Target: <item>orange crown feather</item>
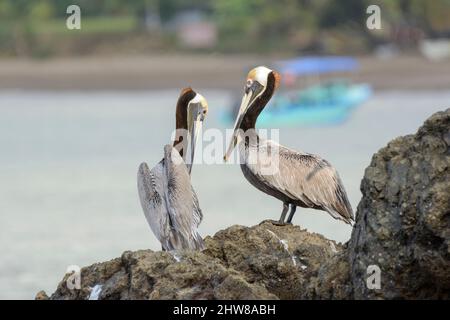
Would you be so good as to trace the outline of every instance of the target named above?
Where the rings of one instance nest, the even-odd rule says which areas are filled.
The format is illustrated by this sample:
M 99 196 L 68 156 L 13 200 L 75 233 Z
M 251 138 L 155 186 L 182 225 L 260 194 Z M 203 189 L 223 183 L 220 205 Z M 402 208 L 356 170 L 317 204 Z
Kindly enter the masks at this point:
M 278 72 L 274 71 L 272 71 L 275 79 L 275 89 L 279 89 L 278 88 L 281 82 L 281 76 Z

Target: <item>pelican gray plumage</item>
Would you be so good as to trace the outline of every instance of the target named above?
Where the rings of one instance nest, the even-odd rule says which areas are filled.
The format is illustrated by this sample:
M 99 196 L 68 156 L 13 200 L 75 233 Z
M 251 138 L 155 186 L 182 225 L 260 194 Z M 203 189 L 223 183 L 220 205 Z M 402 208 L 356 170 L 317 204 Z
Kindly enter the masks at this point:
M 299 151 L 295 151 L 280 145 L 273 141 L 263 139 L 256 134 L 255 127 L 257 118 L 272 96 L 280 81 L 280 77 L 277 72 L 261 66 L 253 69 L 249 72 L 241 105 L 235 123 L 233 136 L 224 158 L 226 162 L 235 146 L 239 143 L 239 151 L 241 158 L 241 168 L 246 179 L 256 188 L 282 201 L 283 208 L 279 223 L 284 225 L 287 211 L 291 208 L 287 223 L 291 223 L 297 206 L 327 211 L 333 218 L 342 220 L 350 225 L 353 220 L 353 213 L 342 182 L 336 170 L 330 163 L 319 156 Z
M 208 109 L 207 102 L 202 96 L 188 87 L 182 91 L 178 100 L 176 111 L 176 134 L 173 146 L 167 144 L 164 148 L 164 158 L 150 170 L 145 162 L 139 166 L 137 177 L 138 192 L 143 211 L 149 225 L 156 237 L 161 243 L 163 250 L 167 251 L 183 249 L 202 250 L 204 246 L 202 238 L 197 229 L 203 217 L 197 196 L 190 182 L 190 176 L 195 150 L 195 143 Z M 185 165 L 187 150 L 190 149 L 190 166 Z M 190 134 L 191 140 L 187 139 Z

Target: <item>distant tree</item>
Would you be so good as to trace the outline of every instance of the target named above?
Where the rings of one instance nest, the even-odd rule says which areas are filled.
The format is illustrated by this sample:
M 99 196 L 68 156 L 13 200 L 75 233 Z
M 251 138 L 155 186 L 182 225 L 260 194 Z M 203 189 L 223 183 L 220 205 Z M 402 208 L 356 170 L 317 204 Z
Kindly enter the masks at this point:
M 273 46 L 277 47 L 281 44 L 288 44 L 291 38 L 298 34 L 316 32 L 318 24 L 319 13 L 328 2 L 328 0 L 280 0 L 276 1 L 270 0 L 249 0 L 245 1 L 235 0 L 219 0 L 214 2 L 214 20 L 218 23 L 220 33 L 222 38 L 231 40 L 233 38 L 237 39 L 240 37 L 245 44 L 253 43 L 267 49 Z
M 14 7 L 11 1 L 6 0 L 4 1 L 0 1 L 0 18 L 3 20 L 8 19 L 13 15 Z
M 424 13 L 427 26 L 430 32 L 434 36 L 450 36 L 450 0 L 436 0 L 432 1 L 425 1 Z
M 29 14 L 32 19 L 34 19 L 45 20 L 50 18 L 53 17 L 55 8 L 51 1 L 49 0 L 43 0 L 39 1 L 36 1 L 31 4 Z
M 320 12 L 318 12 L 320 19 L 319 23 L 319 27 L 328 28 L 334 27 L 354 25 L 365 26 L 366 10 L 369 4 L 367 0 L 348 0 L 344 1 L 327 1 Z

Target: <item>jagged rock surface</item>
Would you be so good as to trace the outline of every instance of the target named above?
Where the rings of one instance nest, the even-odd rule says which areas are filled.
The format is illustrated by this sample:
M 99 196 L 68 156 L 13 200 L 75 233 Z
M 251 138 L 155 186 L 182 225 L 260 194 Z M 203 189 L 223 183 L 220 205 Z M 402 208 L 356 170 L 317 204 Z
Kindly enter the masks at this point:
M 395 139 L 373 156 L 370 166 L 366 170 L 361 186 L 363 197 L 358 206 L 356 224 L 350 241 L 348 254 L 351 265 L 351 282 L 355 298 L 450 298 L 450 118 L 450 108 L 445 111 L 437 113 L 428 119 L 415 135 L 409 135 Z M 368 265 L 378 265 L 381 270 L 381 290 L 369 290 L 364 282 Z
M 66 286 L 67 274 L 49 299 L 88 299 L 92 294 L 92 288 L 100 286 L 98 299 L 303 299 L 450 298 L 450 122 L 450 108 L 429 118 L 416 134 L 395 139 L 373 156 L 372 162 L 366 170 L 361 186 L 363 196 L 357 210 L 356 221 L 350 241 L 343 246 L 316 234 L 310 233 L 297 226 L 277 226 L 267 221 L 253 227 L 233 226 L 205 239 L 207 249 L 202 252 L 153 252 L 149 250 L 126 252 L 120 258 L 82 268 L 82 289 L 70 291 Z M 371 265 L 377 265 L 381 271 L 381 289 L 367 289 L 367 267 Z M 46 299 L 47 295 L 41 291 L 36 298 Z
M 207 249 L 202 252 L 182 251 L 174 253 L 145 250 L 133 252 L 126 252 L 119 258 L 106 262 L 92 265 L 81 270 L 82 288 L 78 290 L 69 290 L 66 285 L 67 275 L 61 282 L 51 299 L 89 299 L 93 287 L 102 285 L 99 299 L 279 299 L 297 299 L 305 297 L 309 277 L 317 272 L 320 266 L 337 252 L 343 250 L 340 245 L 317 234 L 312 234 L 295 226 L 276 226 L 269 222 L 264 222 L 254 227 L 233 226 L 205 239 Z

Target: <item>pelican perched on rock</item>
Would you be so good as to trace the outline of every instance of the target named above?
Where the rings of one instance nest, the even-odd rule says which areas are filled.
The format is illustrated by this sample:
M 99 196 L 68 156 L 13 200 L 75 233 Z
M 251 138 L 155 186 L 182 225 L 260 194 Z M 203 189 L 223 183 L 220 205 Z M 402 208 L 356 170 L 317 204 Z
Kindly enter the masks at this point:
M 255 130 L 255 124 L 259 115 L 269 101 L 279 84 L 280 78 L 278 73 L 265 67 L 261 66 L 251 70 L 248 75 L 243 98 L 236 120 L 232 139 L 224 157 L 225 162 L 229 158 L 235 146 L 239 143 L 239 151 L 241 158 L 241 169 L 247 180 L 256 188 L 282 201 L 284 206 L 278 224 L 291 223 L 297 206 L 327 211 L 333 218 L 342 220 L 350 225 L 353 220 L 353 213 L 342 182 L 335 168 L 327 161 L 316 155 L 289 149 L 276 143 L 259 137 Z M 290 205 L 290 213 L 285 223 L 285 218 Z M 272 166 L 271 170 L 264 169 Z
M 150 170 L 145 162 L 140 165 L 137 176 L 137 182 L 140 201 L 146 218 L 151 229 L 161 244 L 163 250 L 167 251 L 183 249 L 202 250 L 204 246 L 202 238 L 197 230 L 203 217 L 196 194 L 190 182 L 190 176 L 195 150 L 195 144 L 204 119 L 209 109 L 205 98 L 188 87 L 181 92 L 176 109 L 176 132 L 173 146 L 167 144 L 164 148 L 164 158 Z M 190 152 L 190 163 L 187 167 L 185 162 L 188 148 Z

